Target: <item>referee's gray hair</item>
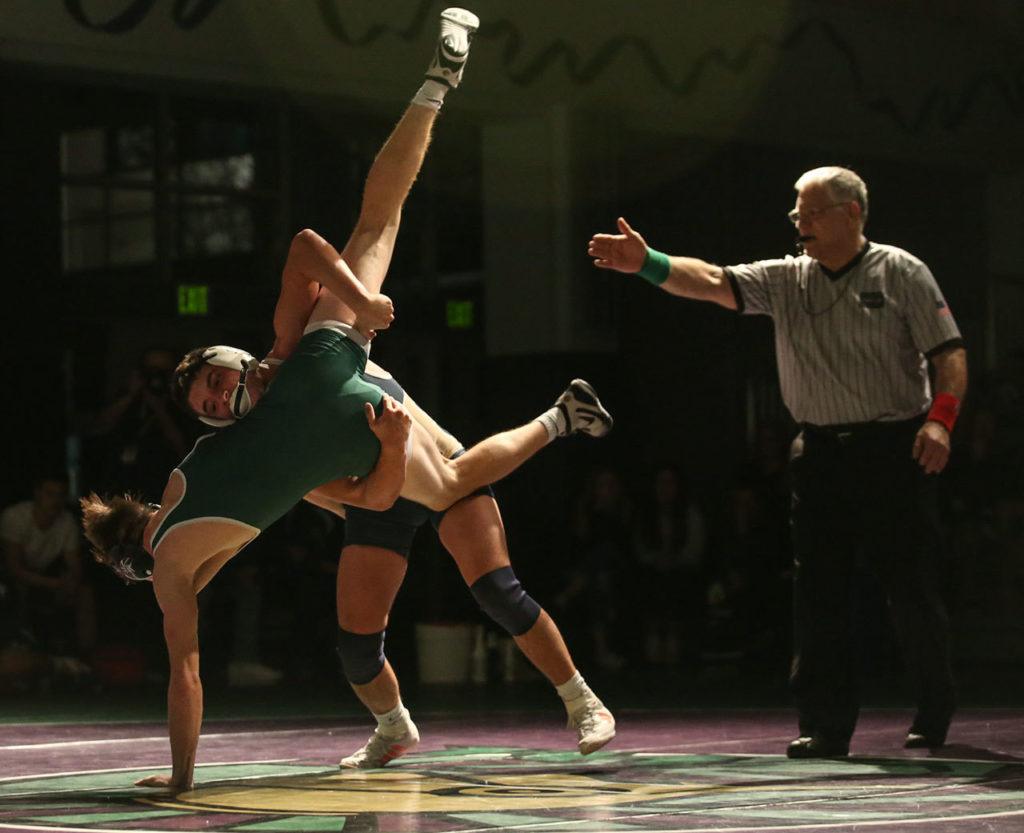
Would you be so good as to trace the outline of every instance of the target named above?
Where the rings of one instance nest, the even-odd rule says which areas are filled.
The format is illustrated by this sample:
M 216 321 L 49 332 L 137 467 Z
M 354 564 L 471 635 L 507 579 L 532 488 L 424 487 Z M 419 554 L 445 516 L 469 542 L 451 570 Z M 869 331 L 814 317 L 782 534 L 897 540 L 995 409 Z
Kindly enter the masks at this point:
M 827 187 L 832 199 L 837 202 L 854 201 L 858 203 L 861 209 L 861 226 L 865 225 L 868 217 L 868 190 L 866 184 L 857 173 L 850 169 L 836 166 L 826 166 L 810 170 L 801 175 L 794 184 L 795 190 L 799 191 L 810 183 L 821 182 Z

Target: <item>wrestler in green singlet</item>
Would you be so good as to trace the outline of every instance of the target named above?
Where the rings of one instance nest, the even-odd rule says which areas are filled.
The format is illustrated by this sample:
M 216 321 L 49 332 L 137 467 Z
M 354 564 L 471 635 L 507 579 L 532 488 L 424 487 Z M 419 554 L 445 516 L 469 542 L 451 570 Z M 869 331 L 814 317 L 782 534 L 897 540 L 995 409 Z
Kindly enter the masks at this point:
M 202 437 L 176 470 L 185 478 L 185 492 L 180 502 L 169 511 L 153 537 L 153 549 L 171 528 L 189 521 L 214 518 L 232 520 L 261 532 L 314 488 L 341 477 L 367 475 L 375 466 L 381 445 L 368 426 L 364 410 L 366 401 L 378 409 L 383 392 L 363 378 L 367 356 L 363 349 L 335 329 L 317 329 L 303 337 L 293 354 L 280 366 L 273 385 L 247 417 L 222 432 Z

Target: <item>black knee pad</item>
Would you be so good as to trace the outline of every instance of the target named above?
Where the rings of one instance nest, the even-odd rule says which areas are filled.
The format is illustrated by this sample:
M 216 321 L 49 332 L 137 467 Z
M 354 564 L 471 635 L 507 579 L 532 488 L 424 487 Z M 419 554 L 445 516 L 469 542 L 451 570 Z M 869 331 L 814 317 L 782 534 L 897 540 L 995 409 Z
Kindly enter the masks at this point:
M 522 635 L 532 627 L 540 615 L 541 607 L 525 592 L 510 566 L 497 569 L 480 577 L 470 588 L 473 595 L 482 610 L 513 636 Z
M 351 684 L 362 685 L 371 682 L 380 672 L 385 665 L 384 648 L 384 631 L 371 634 L 356 634 L 339 628 L 337 646 L 337 651 L 342 667 L 343 674 Z

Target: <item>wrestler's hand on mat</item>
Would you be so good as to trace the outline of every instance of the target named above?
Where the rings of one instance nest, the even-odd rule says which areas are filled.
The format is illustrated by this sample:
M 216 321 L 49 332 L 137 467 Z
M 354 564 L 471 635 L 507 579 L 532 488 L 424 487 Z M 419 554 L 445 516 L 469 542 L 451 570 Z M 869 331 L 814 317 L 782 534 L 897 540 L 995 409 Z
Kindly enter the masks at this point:
M 175 793 L 182 792 L 192 789 L 192 783 L 184 784 L 175 783 L 169 775 L 150 775 L 135 782 L 135 786 L 159 788 Z
M 927 474 L 935 474 L 941 472 L 945 467 L 950 454 L 950 438 L 948 430 L 942 424 L 932 421 L 927 421 L 918 431 L 913 446 L 913 457 L 922 467 Z
M 411 430 L 411 418 L 406 410 L 395 400 L 390 396 L 384 393 L 381 404 L 381 413 L 377 415 L 370 403 L 365 403 L 364 408 L 369 426 L 382 445 L 405 445 Z
M 356 328 L 366 336 L 372 338 L 377 332 L 388 328 L 394 319 L 394 310 L 393 303 L 389 297 L 380 293 L 372 293 L 369 297 L 357 315 Z
M 616 235 L 606 234 L 597 234 L 592 237 L 588 246 L 588 253 L 594 260 L 594 265 L 603 269 L 610 269 L 627 273 L 636 273 L 643 267 L 647 252 L 647 245 L 643 237 L 629 226 L 624 218 L 618 217 L 617 224 L 621 233 Z

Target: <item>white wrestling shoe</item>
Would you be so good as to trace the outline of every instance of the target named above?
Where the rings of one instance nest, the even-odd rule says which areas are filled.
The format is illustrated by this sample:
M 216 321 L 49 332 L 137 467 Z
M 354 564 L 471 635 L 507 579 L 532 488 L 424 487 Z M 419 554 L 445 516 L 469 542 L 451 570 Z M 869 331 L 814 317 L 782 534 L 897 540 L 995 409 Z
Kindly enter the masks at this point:
M 555 406 L 561 411 L 567 426 L 566 435 L 579 432 L 592 437 L 602 437 L 610 431 L 613 425 L 613 419 L 609 412 L 602 406 L 593 387 L 583 379 L 574 379 L 556 401 Z
M 588 755 L 602 748 L 616 736 L 615 721 L 611 713 L 591 691 L 580 698 L 582 705 L 569 712 L 568 728 L 576 730 L 579 751 L 583 755 Z
M 410 719 L 408 723 L 408 730 L 402 735 L 398 737 L 389 737 L 382 734 L 378 728 L 363 747 L 353 754 L 342 759 L 339 763 L 339 767 L 343 769 L 373 769 L 383 767 L 391 761 L 413 750 L 418 745 L 420 738 L 417 728 Z
M 478 29 L 480 22 L 478 17 L 467 10 L 453 7 L 441 11 L 441 27 L 437 46 L 434 57 L 426 73 L 426 78 L 439 82 L 450 88 L 456 88 L 460 83 L 473 34 Z

